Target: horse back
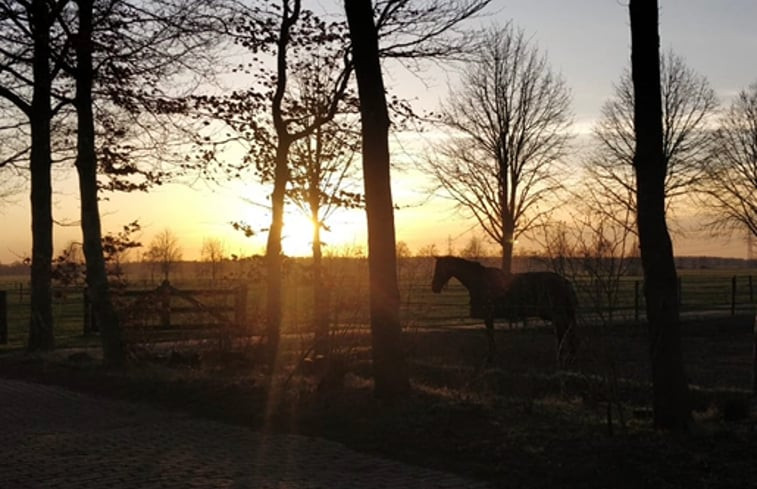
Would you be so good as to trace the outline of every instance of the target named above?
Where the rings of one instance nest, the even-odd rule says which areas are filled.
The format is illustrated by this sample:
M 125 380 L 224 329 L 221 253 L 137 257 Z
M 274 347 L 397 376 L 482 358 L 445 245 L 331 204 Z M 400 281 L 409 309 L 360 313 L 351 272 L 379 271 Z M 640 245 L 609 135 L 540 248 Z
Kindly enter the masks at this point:
M 511 280 L 511 276 L 506 274 L 497 268 L 489 267 L 482 267 L 482 272 L 475 287 L 469 287 L 470 301 L 470 316 L 475 319 L 485 319 L 492 313 L 492 308 L 496 309 L 496 304 L 500 302 Z
M 552 272 L 528 272 L 513 275 L 496 303 L 497 315 L 502 317 L 519 319 L 529 317 L 538 317 L 551 320 L 562 318 L 566 320 L 573 320 L 577 304 L 575 292 L 570 282 L 559 274 Z

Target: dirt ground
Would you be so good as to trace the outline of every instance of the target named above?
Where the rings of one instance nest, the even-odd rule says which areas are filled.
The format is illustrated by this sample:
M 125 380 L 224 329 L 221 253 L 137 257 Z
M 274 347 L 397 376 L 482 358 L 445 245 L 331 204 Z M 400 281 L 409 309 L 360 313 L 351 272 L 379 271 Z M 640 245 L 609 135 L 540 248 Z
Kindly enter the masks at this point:
M 556 369 L 553 336 L 548 327 L 497 329 L 498 354 L 494 366 L 484 365 L 485 339 L 481 329 L 407 330 L 405 337 L 413 390 L 407 400 L 389 405 L 372 398 L 367 336 L 351 335 L 338 346 L 338 367 L 327 368 L 305 361 L 302 338 L 290 338 L 278 371 L 272 374 L 257 363 L 257 346 L 253 341 L 222 347 L 216 342 L 161 347 L 152 345 L 135 349 L 134 363 L 124 371 L 107 371 L 99 367 L 95 352 L 59 352 L 39 358 L 11 352 L 0 357 L 0 375 L 60 384 L 113 397 L 139 400 L 257 429 L 314 435 L 342 442 L 353 448 L 416 464 L 451 471 L 490 482 L 499 487 L 734 488 L 757 487 L 757 420 L 752 393 L 752 316 L 692 319 L 683 322 L 683 346 L 694 411 L 691 435 L 677 439 L 651 429 L 648 345 L 644 325 L 626 324 L 609 329 L 582 327 L 579 359 L 567 370 Z

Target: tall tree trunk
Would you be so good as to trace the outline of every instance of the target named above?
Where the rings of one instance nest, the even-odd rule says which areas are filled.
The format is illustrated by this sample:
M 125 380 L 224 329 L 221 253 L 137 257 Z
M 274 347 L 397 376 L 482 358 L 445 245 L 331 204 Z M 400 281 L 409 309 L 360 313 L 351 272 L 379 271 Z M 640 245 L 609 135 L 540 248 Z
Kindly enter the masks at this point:
M 290 142 L 289 137 L 280 133 L 276 156 L 274 184 L 274 189 L 272 195 L 272 221 L 269 231 L 266 252 L 266 282 L 267 286 L 266 323 L 267 349 L 266 354 L 269 365 L 274 366 L 278 354 L 280 339 L 280 331 L 282 319 L 283 285 L 282 267 L 283 261 L 281 241 L 284 222 L 283 218 L 285 193 L 289 175 L 288 166 L 288 157 Z
M 79 178 L 79 187 L 81 203 L 81 222 L 84 245 L 83 249 L 86 262 L 86 271 L 87 291 L 101 335 L 104 364 L 118 366 L 125 362 L 125 351 L 118 317 L 112 304 L 104 259 L 96 173 L 97 169 L 92 92 L 94 75 L 92 61 L 92 34 L 93 0 L 76 0 L 79 11 L 79 30 L 75 43 L 77 62 L 76 75 L 77 143 L 77 153 L 76 166 Z
M 501 244 L 502 252 L 501 268 L 504 273 L 508 274 L 512 274 L 512 266 L 513 240 L 515 225 L 515 221 L 513 217 L 516 207 L 516 203 L 515 182 L 517 182 L 517 178 L 513 177 L 513 184 L 510 183 L 510 175 L 511 167 L 503 147 L 502 149 L 505 154 L 499 157 L 499 209 L 502 226 L 502 236 L 503 240 Z M 506 138 L 500 143 L 506 146 Z
M 311 202 L 311 218 L 313 222 L 312 256 L 313 260 L 313 295 L 314 329 L 315 334 L 314 351 L 316 355 L 327 355 L 330 349 L 329 338 L 328 305 L 330 297 L 329 281 L 324 282 L 322 259 L 321 226 L 319 220 L 319 215 L 318 190 L 316 187 L 314 199 Z
M 663 151 L 663 136 L 659 60 L 658 9 L 657 1 L 643 0 L 632 0 L 629 5 L 632 43 L 631 55 L 635 105 L 634 110 L 634 124 L 636 136 L 636 147 L 634 162 L 637 178 L 637 222 L 644 279 L 644 290 L 649 328 L 654 403 L 654 423 L 657 428 L 681 432 L 687 431 L 691 420 L 688 387 L 683 367 L 681 347 L 677 281 L 672 244 L 666 224 L 664 187 L 666 167 Z
M 32 144 L 30 158 L 31 181 L 32 245 L 31 283 L 31 314 L 28 345 L 28 351 L 50 350 L 54 348 L 54 340 L 52 310 L 51 270 L 53 247 L 53 229 L 52 210 L 50 125 L 52 114 L 50 98 L 51 94 L 52 76 L 50 70 L 50 34 L 51 16 L 46 0 L 32 0 L 31 5 L 31 27 L 34 38 L 33 73 L 33 94 L 30 117 L 31 135 Z
M 504 222 L 503 231 L 503 241 L 501 245 L 502 249 L 502 261 L 501 268 L 504 273 L 508 274 L 512 274 L 512 267 L 514 244 L 514 225 L 512 219 L 506 218 Z
M 295 0 L 290 4 L 289 0 L 283 0 L 276 57 L 277 69 L 275 88 L 271 105 L 273 123 L 277 138 L 274 174 L 274 187 L 271 198 L 272 212 L 272 220 L 268 236 L 266 252 L 266 272 L 267 296 L 266 311 L 267 361 L 269 365 L 274 366 L 278 355 L 282 317 L 283 289 L 282 267 L 283 261 L 281 242 L 284 219 L 284 205 L 286 189 L 289 178 L 288 157 L 292 139 L 283 116 L 282 103 L 286 91 L 287 81 L 287 50 L 290 40 L 290 29 L 298 20 L 301 7 L 301 0 Z
M 401 341 L 401 326 L 399 318 L 399 300 L 395 247 L 395 235 L 390 177 L 390 159 L 388 143 L 389 119 L 379 57 L 377 30 L 373 20 L 373 9 L 371 0 L 345 0 L 345 7 L 353 49 L 354 61 L 359 94 L 362 129 L 362 150 L 368 235 L 370 291 L 370 308 L 372 340 L 373 370 L 376 396 L 385 399 L 401 397 L 409 391 L 408 376 Z
M 502 251 L 501 268 L 504 273 L 508 274 L 512 274 L 512 264 L 513 248 L 513 244 L 512 240 L 502 242 Z
M 322 248 L 321 237 L 322 223 L 320 218 L 321 210 L 321 190 L 323 146 L 323 128 L 319 127 L 314 131 L 315 141 L 315 148 L 310 165 L 307 182 L 308 202 L 311 220 L 313 224 L 312 246 L 313 270 L 313 309 L 314 317 L 313 324 L 315 336 L 314 341 L 314 350 L 316 357 L 329 355 L 331 347 L 329 336 L 329 319 L 328 314 L 331 296 L 331 283 L 327 276 L 325 282 L 322 260 Z

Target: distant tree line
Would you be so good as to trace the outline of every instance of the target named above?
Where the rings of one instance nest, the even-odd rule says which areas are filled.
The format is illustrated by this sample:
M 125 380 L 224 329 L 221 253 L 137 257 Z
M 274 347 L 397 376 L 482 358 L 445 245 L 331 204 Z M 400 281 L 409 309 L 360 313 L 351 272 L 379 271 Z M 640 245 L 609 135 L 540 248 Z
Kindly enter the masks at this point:
M 0 54 L 0 170 L 24 171 L 28 175 L 32 218 L 31 297 L 28 351 L 54 349 L 51 282 L 54 275 L 52 181 L 53 165 L 76 168 L 87 292 L 100 328 L 105 363 L 119 367 L 127 361 L 121 326 L 111 300 L 108 261 L 114 243 L 102 232 L 100 203 L 105 191 L 146 191 L 174 176 L 262 182 L 270 191 L 249 199 L 270 209 L 270 223 L 263 226 L 228 216 L 228 221 L 247 235 L 265 232 L 265 357 L 275 367 L 280 350 L 284 259 L 282 244 L 286 206 L 297 206 L 313 221 L 314 323 L 317 355 L 329 354 L 324 268 L 320 233 L 336 208 L 362 208 L 366 214 L 373 366 L 376 396 L 391 400 L 409 392 L 399 313 L 397 258 L 408 251 L 396 245 L 389 132 L 421 117 L 385 83 L 386 64 L 398 61 L 411 69 L 428 61 L 457 63 L 463 73 L 433 122 L 447 133 L 424 165 L 437 184 L 499 249 L 502 270 L 511 272 L 517 238 L 557 225 L 548 217 L 567 200 L 579 201 L 576 237 L 611 258 L 637 248 L 645 279 L 654 389 L 655 425 L 684 432 L 690 419 L 681 355 L 675 266 L 668 224 L 671 211 L 690 197 L 705 204 L 711 229 L 725 233 L 745 228 L 757 237 L 757 84 L 742 92 L 721 115 L 712 87 L 672 52 L 660 56 L 656 2 L 630 1 L 631 61 L 595 127 L 592 151 L 584 156 L 582 184 L 573 186 L 566 158 L 570 151 L 571 99 L 566 83 L 527 34 L 512 23 L 481 30 L 470 29 L 470 21 L 485 10 L 490 0 L 345 0 L 339 16 L 319 14 L 297 0 L 257 1 L 217 0 L 0 0 L 0 32 L 5 42 Z M 146 259 L 158 265 L 165 281 L 182 253 L 177 237 L 166 229 L 148 246 Z M 206 241 L 202 253 L 212 264 L 223 260 L 223 246 Z M 484 240 L 477 235 L 462 252 L 472 257 L 484 254 Z M 229 70 L 240 83 L 232 90 L 217 90 Z M 233 67 L 222 60 L 226 50 L 237 50 Z M 559 230 L 550 244 L 569 235 Z

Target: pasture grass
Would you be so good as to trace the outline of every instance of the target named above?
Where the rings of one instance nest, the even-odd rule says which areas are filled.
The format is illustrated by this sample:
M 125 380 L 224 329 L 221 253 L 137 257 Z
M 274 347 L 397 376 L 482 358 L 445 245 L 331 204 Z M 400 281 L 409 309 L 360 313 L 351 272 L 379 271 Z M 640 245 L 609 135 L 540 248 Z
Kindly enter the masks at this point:
M 431 260 L 402 262 L 399 270 L 404 342 L 410 367 L 412 394 L 396 404 L 377 403 L 372 394 L 365 262 L 334 260 L 329 267 L 334 348 L 347 367 L 335 374 L 310 363 L 312 286 L 306 266 L 291 268 L 286 280 L 281 369 L 271 373 L 259 360 L 265 289 L 259 280 L 238 278 L 220 282 L 225 287 L 247 284 L 247 325 L 241 330 L 216 326 L 197 328 L 208 319 L 189 312 L 167 330 L 155 326 L 155 318 L 131 326 L 127 334 L 132 362 L 125 370 L 103 370 L 99 364 L 98 337 L 83 335 L 83 298 L 80 290 L 57 293 L 54 309 L 58 352 L 31 356 L 22 354 L 28 327 L 28 287 L 21 277 L 1 278 L 0 287 L 9 291 L 9 345 L 0 347 L 0 373 L 59 384 L 112 396 L 154 402 L 163 406 L 260 429 L 323 436 L 361 450 L 484 479 L 502 487 L 748 487 L 756 480 L 757 422 L 750 400 L 753 305 L 749 303 L 746 277 L 757 270 L 682 270 L 683 347 L 686 371 L 691 382 L 695 424 L 692 436 L 682 440 L 669 438 L 651 430 L 651 392 L 646 327 L 633 321 L 634 283 L 639 277 L 623 277 L 619 304 L 622 309 L 612 326 L 596 321 L 584 305 L 580 327 L 581 347 L 578 361 L 567 370 L 556 369 L 552 331 L 538 321 L 525 325 L 500 323 L 497 329 L 498 356 L 491 367 L 482 362 L 486 344 L 480 322 L 468 318 L 468 293 L 454 281 L 439 295 L 430 293 Z M 207 287 L 207 282 L 190 276 L 174 285 L 181 289 Z M 731 277 L 737 274 L 737 316 L 730 317 Z M 137 279 L 132 282 L 142 288 L 156 287 L 158 283 Z M 325 382 L 334 374 L 338 382 Z
M 749 409 L 752 316 L 736 316 L 685 321 L 684 355 L 691 384 L 696 423 L 691 437 L 677 440 L 651 430 L 648 347 L 645 328 L 628 322 L 614 327 L 583 326 L 579 358 L 568 370 L 556 369 L 553 337 L 549 327 L 499 328 L 496 334 L 498 353 L 493 366 L 482 363 L 486 344 L 481 328 L 405 328 L 405 341 L 413 391 L 408 398 L 390 405 L 373 399 L 368 332 L 362 328 L 345 329 L 335 336 L 334 350 L 347 361 L 345 370 L 337 372 L 340 382 L 326 382 L 330 371 L 304 361 L 312 338 L 303 332 L 283 336 L 280 368 L 273 373 L 260 363 L 260 344 L 253 337 L 226 344 L 209 339 L 181 342 L 157 342 L 133 346 L 131 366 L 124 370 L 104 370 L 99 366 L 97 349 L 59 351 L 34 357 L 11 353 L 0 355 L 0 369 L 4 374 L 58 383 L 111 396 L 153 402 L 162 406 L 269 431 L 301 433 L 340 441 L 355 449 L 487 480 L 497 487 L 620 487 L 749 487 L 757 475 L 753 455 L 757 446 L 757 418 Z M 739 417 L 738 406 L 747 407 Z
M 433 294 L 430 289 L 430 281 L 433 271 L 433 258 L 407 258 L 399 261 L 398 271 L 402 321 L 409 327 L 433 328 L 478 323 L 468 318 L 468 293 L 456 280 L 452 280 L 441 294 Z M 714 313 L 730 314 L 732 298 L 732 277 L 736 276 L 736 314 L 753 312 L 757 290 L 757 270 L 753 269 L 684 269 L 679 271 L 681 279 L 681 310 L 684 315 L 702 316 Z M 330 299 L 330 319 L 332 323 L 368 324 L 369 320 L 367 297 L 367 267 L 364 259 L 332 257 L 326 260 L 327 280 L 320 286 L 328 288 Z M 283 318 L 283 331 L 293 333 L 302 333 L 312 328 L 313 288 L 308 260 L 298 258 L 289 264 L 285 278 Z M 246 315 L 247 319 L 244 333 L 262 331 L 265 300 L 265 287 L 260 277 L 249 271 L 212 282 L 208 278 L 193 274 L 189 264 L 183 264 L 185 269 L 173 282 L 180 289 L 247 287 Z M 61 346 L 85 346 L 93 342 L 83 336 L 84 304 L 81 289 L 55 288 L 53 310 L 56 336 Z M 0 290 L 6 290 L 8 295 L 9 344 L 15 347 L 23 344 L 28 333 L 29 311 L 29 293 L 28 276 L 1 276 Z M 635 295 L 635 283 L 641 282 L 640 276 L 621 277 L 616 303 L 613 307 L 613 319 L 622 321 L 644 316 L 644 297 L 640 286 L 638 299 Z M 578 278 L 576 284 L 579 300 L 579 312 L 584 322 L 597 322 L 597 307 L 605 308 L 606 304 L 596 302 L 586 279 Z M 163 337 L 184 336 L 182 329 L 191 329 L 196 325 L 211 325 L 218 322 L 195 311 L 174 314 L 172 321 L 178 327 L 172 332 L 159 332 Z M 157 288 L 160 278 L 142 274 L 127 276 L 131 288 L 146 290 Z M 158 325 L 157 315 L 150 319 L 140 318 L 141 324 Z M 218 306 L 219 302 L 206 298 L 197 298 L 208 306 Z M 750 288 L 749 275 L 753 280 Z

